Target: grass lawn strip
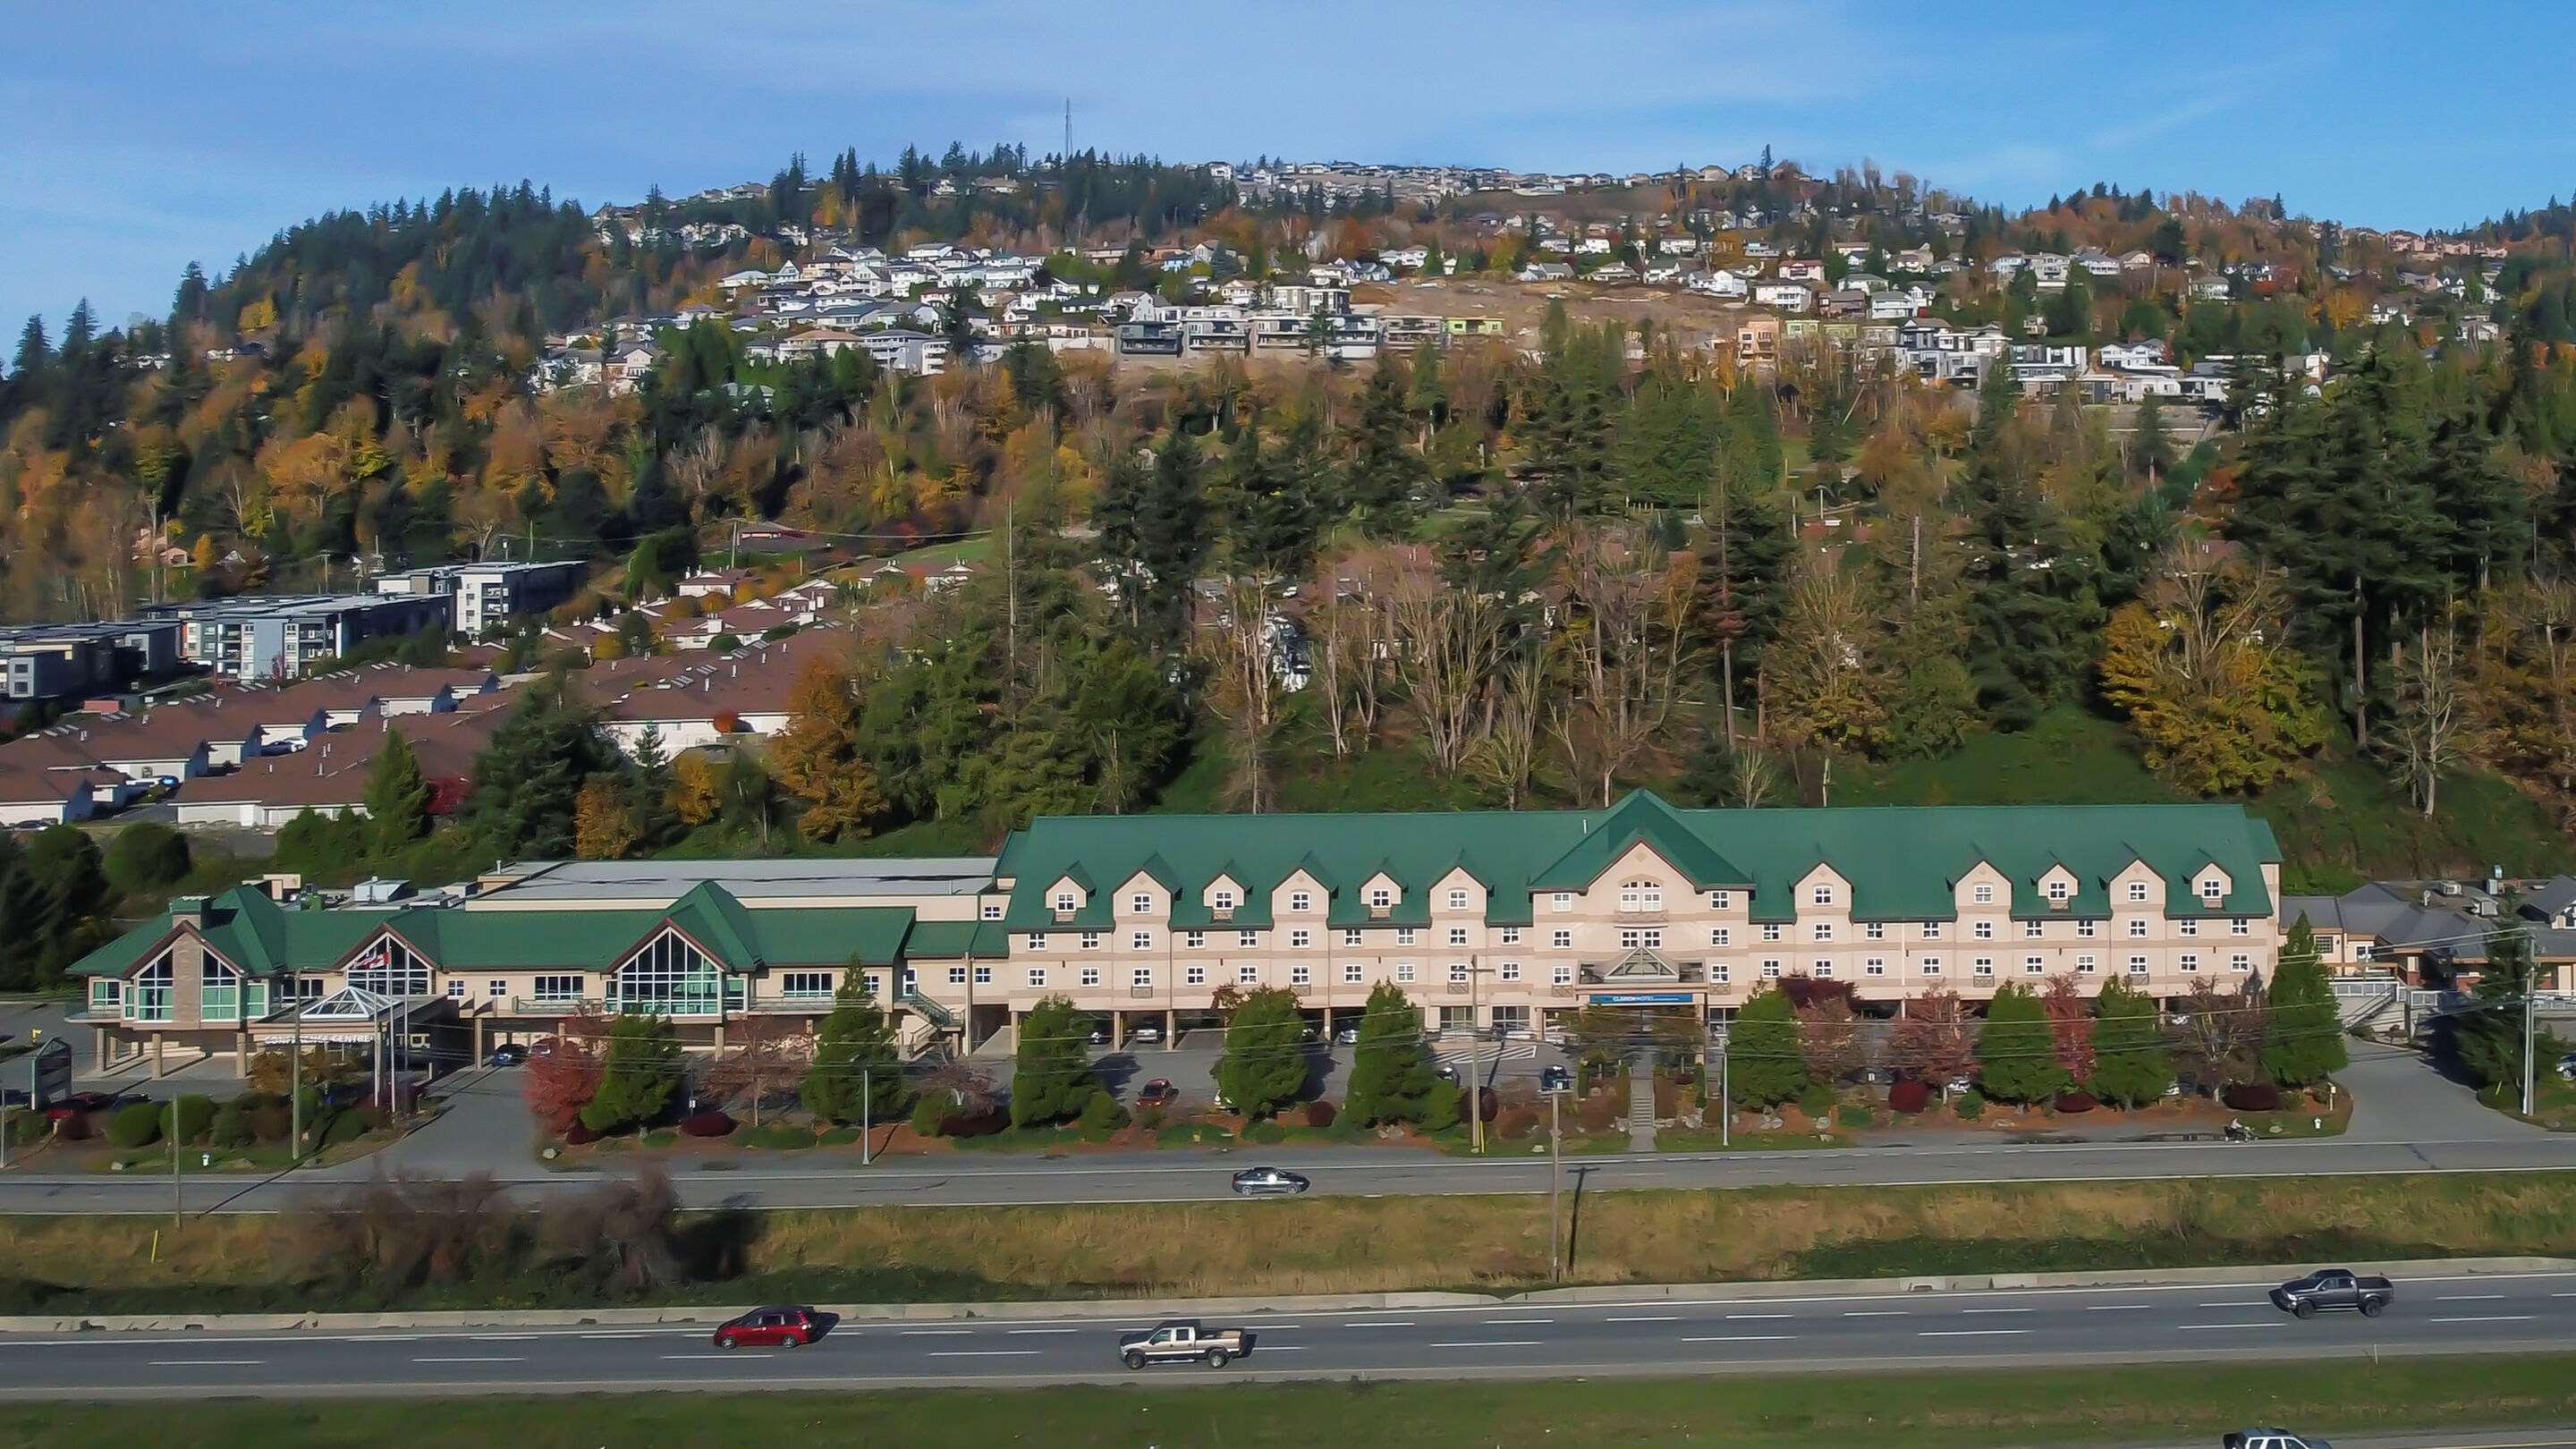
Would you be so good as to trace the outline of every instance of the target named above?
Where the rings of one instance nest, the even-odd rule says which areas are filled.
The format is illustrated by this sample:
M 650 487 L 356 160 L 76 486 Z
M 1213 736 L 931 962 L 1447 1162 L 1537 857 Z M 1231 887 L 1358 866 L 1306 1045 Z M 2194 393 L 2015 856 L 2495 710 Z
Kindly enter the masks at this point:
M 1836 1449 L 1872 1442 L 1935 1449 L 2214 1442 L 2224 1430 L 2274 1422 L 2308 1433 L 2505 1427 L 2563 1422 L 2576 1414 L 2576 1354 L 2541 1356 L 2265 1364 L 1874 1374 L 1857 1393 L 1851 1376 L 1304 1384 L 1197 1381 L 1194 1386 L 682 1395 L 191 1403 L 184 1410 L 191 1449 L 356 1449 L 415 1442 L 511 1444 L 512 1449 L 563 1449 L 686 1444 L 828 1443 L 1076 1449 L 1147 1444 L 1312 1449 L 1320 1426 L 1367 1424 L 1366 1442 L 1432 1449 L 1528 1444 Z M 172 1426 L 169 1405 L 0 1405 L 0 1443 L 129 1443 Z

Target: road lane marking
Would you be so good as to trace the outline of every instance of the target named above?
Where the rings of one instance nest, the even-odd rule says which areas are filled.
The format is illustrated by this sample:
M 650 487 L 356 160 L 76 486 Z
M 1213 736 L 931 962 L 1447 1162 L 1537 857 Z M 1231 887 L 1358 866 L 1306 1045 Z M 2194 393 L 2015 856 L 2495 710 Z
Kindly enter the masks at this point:
M 2204 1307 L 2235 1308 L 2269 1306 L 2268 1301 L 2226 1300 L 2222 1301 L 2211 1301 L 2199 1303 L 2195 1306 Z
M 2158 1305 L 2144 1304 L 2114 1304 L 2112 1305 L 2088 1305 L 2085 1311 L 2142 1311 L 2151 1309 Z
M 1252 1328 L 1286 1329 L 1304 1327 L 1303 1320 L 1264 1321 L 1258 1320 L 1246 1320 L 1241 1326 Z
M 1005 1350 L 965 1350 L 931 1351 L 926 1356 L 933 1357 L 1021 1356 L 1035 1356 L 1036 1350 Z
M 1341 1326 L 1347 1329 L 1370 1328 L 1401 1328 L 1415 1326 L 1411 1320 L 1371 1320 L 1347 1322 Z
M 971 1336 L 973 1330 L 967 1329 L 908 1329 L 902 1331 L 901 1336 Z
M 541 1335 L 530 1333 L 519 1334 L 470 1334 L 470 1340 L 477 1342 L 534 1340 Z
M 415 1363 L 478 1363 L 525 1362 L 524 1357 L 506 1356 L 437 1356 L 433 1357 L 415 1357 L 410 1360 Z
M 1686 1344 L 1697 1343 L 1753 1342 L 1770 1341 L 1794 1341 L 1795 1335 L 1730 1335 L 1726 1336 L 1683 1336 L 1679 1341 Z
M 2507 1295 L 2500 1293 L 2480 1294 L 2440 1295 L 2434 1301 L 2440 1302 L 2481 1301 L 2491 1301 L 2504 1299 Z
M 1248 1349 L 1247 1353 L 1256 1351 L 1262 1354 L 1308 1351 L 1306 1346 L 1275 1345 L 1260 1346 L 1256 1349 Z
M 2484 1316 L 2436 1317 L 2426 1320 L 2432 1323 L 2473 1323 L 2530 1321 L 2535 1315 L 2489 1315 Z
M 1979 1330 L 1944 1330 L 1920 1331 L 1917 1336 L 1936 1337 L 1963 1336 L 2015 1336 L 2029 1334 L 2032 1330 L 1998 1329 L 1983 1329 Z
M 1627 1316 L 1613 1315 L 1607 1317 L 1604 1321 L 1616 1323 L 1643 1322 L 1673 1322 L 1682 1320 L 1680 1315 L 1633 1315 Z
M 149 1360 L 147 1366 L 249 1366 L 262 1364 L 264 1360 L 252 1359 L 197 1359 L 193 1360 Z
M 1908 1310 L 1851 1310 L 1843 1313 L 1843 1317 L 1866 1318 L 1897 1316 L 1909 1316 Z
M 1538 1346 L 1540 1341 L 1536 1340 L 1478 1340 L 1474 1341 L 1436 1341 L 1425 1346 L 1436 1348 L 1476 1348 Z
M 732 1352 L 707 1352 L 699 1353 L 665 1354 L 661 1356 L 665 1361 L 685 1361 L 718 1360 L 742 1357 L 743 1355 Z
M 1057 1335 L 1078 1333 L 1083 1330 L 1067 1327 L 1060 1328 L 1024 1328 L 1007 1330 L 1010 1335 Z
M 2180 1330 L 2189 1331 L 2214 1331 L 2260 1329 L 2279 1325 L 2274 1322 L 2253 1322 L 2251 1323 L 2221 1323 L 2183 1324 L 2175 1326 Z
M 1482 1320 L 1482 1323 L 1488 1326 L 1510 1326 L 1521 1325 L 1550 1324 L 1555 1320 L 1547 1317 L 1521 1317 L 1517 1318 L 1493 1318 Z
M 1788 1319 L 1795 1315 L 1784 1313 L 1741 1313 L 1723 1315 L 1728 1321 L 1749 1320 L 1765 1320 Z
M 1985 1314 L 2016 1314 L 2036 1312 L 2036 1308 L 2024 1307 L 1973 1308 L 1959 1310 L 1964 1314 L 1970 1315 Z

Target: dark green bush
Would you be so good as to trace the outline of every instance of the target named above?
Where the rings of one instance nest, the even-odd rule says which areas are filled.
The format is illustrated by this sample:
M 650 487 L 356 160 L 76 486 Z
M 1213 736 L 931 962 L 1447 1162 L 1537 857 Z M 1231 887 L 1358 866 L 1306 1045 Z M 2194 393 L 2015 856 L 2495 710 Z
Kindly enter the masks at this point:
M 247 1114 L 238 1101 L 224 1104 L 215 1111 L 210 1131 L 210 1142 L 214 1147 L 230 1149 L 249 1146 L 255 1138 Z
M 1086 1101 L 1079 1115 L 1079 1127 L 1086 1137 L 1096 1136 L 1104 1138 L 1128 1123 L 1128 1113 L 1112 1094 L 1105 1090 L 1096 1090 Z
M 187 1094 L 176 1098 L 176 1137 L 183 1145 L 203 1143 L 211 1129 L 216 1112 L 216 1105 L 209 1097 L 199 1094 Z
M 1830 1087 L 1820 1083 L 1808 1085 L 1797 1098 L 1799 1109 L 1812 1120 L 1820 1122 L 1826 1119 L 1832 1112 L 1836 1102 L 1836 1095 Z
M 1243 1140 L 1262 1145 L 1276 1145 L 1286 1140 L 1286 1130 L 1274 1121 L 1264 1120 L 1252 1124 L 1246 1128 L 1243 1134 Z
M 138 1148 L 159 1140 L 164 1110 L 157 1103 L 137 1102 L 128 1104 L 116 1110 L 109 1120 L 106 1136 L 112 1146 L 125 1149 Z
M 1874 1116 L 1868 1107 L 1857 1104 L 1846 1104 L 1837 1109 L 1835 1116 L 1839 1125 L 1848 1128 L 1865 1128 L 1871 1125 Z
M 910 1125 L 917 1136 L 928 1138 L 940 1135 L 944 1119 L 950 1108 L 942 1093 L 933 1092 L 924 1094 L 916 1103 L 912 1113 Z
M 1972 1121 L 1982 1117 L 1988 1101 L 1978 1090 L 1969 1089 L 1961 1094 L 1954 1104 L 1954 1113 L 1961 1120 Z

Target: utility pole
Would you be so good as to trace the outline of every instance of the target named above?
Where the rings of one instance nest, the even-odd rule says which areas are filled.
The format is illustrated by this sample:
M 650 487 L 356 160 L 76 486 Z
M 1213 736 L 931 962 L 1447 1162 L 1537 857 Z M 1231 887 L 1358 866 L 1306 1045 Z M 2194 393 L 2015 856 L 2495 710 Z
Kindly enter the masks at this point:
M 1477 1018 L 1480 995 L 1479 988 L 1480 962 L 1472 957 L 1468 969 L 1470 992 L 1467 1111 L 1470 1126 L 1471 1152 L 1480 1156 L 1484 1151 L 1481 1105 L 1481 1074 Z
M 2521 1054 L 2523 1071 L 2521 1111 L 2525 1117 L 2533 1116 L 2535 1089 L 2535 1034 L 2538 971 L 2536 927 L 2526 927 L 2525 980 L 2522 984 L 2523 1012 Z
M 1713 1034 L 1720 1077 L 1718 1098 L 1715 1104 L 1720 1118 L 1722 1148 L 1731 1146 L 1731 1119 L 1730 1064 L 1726 1049 L 1728 1036 L 1722 1028 Z
M 172 1229 L 174 1240 L 181 1226 L 183 1211 L 179 1133 L 178 1099 L 174 1094 L 169 1105 L 169 1124 L 170 1160 L 173 1194 L 173 1208 Z
M 1560 1205 L 1562 1174 L 1560 1111 L 1563 1089 L 1549 1091 L 1550 1191 L 1551 1283 L 1561 1282 L 1563 1262 Z
M 870 1165 L 871 1156 L 870 1139 L 872 1128 L 870 1113 L 872 1102 L 872 1087 L 869 1067 L 862 1065 L 862 1166 Z

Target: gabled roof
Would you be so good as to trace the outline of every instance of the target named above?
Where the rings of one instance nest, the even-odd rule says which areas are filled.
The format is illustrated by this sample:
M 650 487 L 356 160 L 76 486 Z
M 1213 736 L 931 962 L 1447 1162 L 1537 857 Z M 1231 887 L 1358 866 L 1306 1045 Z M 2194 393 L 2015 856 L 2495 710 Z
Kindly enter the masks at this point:
M 1644 844 L 1700 888 L 1752 885 L 1752 877 L 1722 856 L 1672 808 L 1652 792 L 1642 790 L 1634 792 L 1601 819 L 1597 828 L 1588 828 L 1574 845 L 1535 875 L 1530 884 L 1533 890 L 1585 890 L 1635 845 Z

